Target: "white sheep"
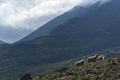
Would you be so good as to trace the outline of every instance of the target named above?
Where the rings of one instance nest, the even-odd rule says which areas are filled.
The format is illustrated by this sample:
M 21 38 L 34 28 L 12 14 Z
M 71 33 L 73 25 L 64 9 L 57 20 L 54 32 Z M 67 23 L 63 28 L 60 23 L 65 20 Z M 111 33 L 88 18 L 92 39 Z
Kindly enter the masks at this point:
M 85 64 L 85 60 L 83 59 L 81 60 L 76 62 L 75 65 L 77 66 L 81 66 Z
M 96 62 L 99 56 L 100 55 L 94 55 L 96 56 L 91 56 L 87 58 L 87 62 L 89 63 L 94 62 Z
M 100 57 L 99 55 L 97 60 L 99 61 L 103 61 L 105 59 L 104 55 L 100 55 Z

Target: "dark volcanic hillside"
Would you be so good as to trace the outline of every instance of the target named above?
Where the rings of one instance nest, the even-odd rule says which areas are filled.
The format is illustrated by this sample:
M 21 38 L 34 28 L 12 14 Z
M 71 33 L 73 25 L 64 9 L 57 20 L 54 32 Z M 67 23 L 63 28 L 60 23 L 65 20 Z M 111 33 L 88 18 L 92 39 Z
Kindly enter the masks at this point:
M 52 28 L 47 36 L 43 36 L 33 40 L 29 41 L 22 42 L 11 44 L 13 45 L 6 45 L 1 48 L 0 49 L 0 60 L 1 58 L 0 67 L 0 79 L 13 80 L 13 75 L 17 76 L 18 77 L 24 73 L 29 72 L 36 72 L 34 73 L 48 71 L 53 69 L 53 67 L 47 65 L 50 65 L 58 63 L 59 65 L 55 66 L 57 67 L 61 65 L 59 63 L 65 64 L 70 61 L 77 57 L 80 57 L 85 56 L 97 51 L 101 51 L 105 49 L 114 47 L 119 46 L 120 46 L 120 31 L 119 33 L 120 25 L 120 9 L 119 11 L 120 5 L 120 0 L 112 0 L 111 2 L 104 4 L 100 6 L 96 6 L 93 11 L 93 9 L 89 9 L 87 8 L 88 11 L 84 11 L 86 12 L 84 16 L 80 17 L 69 18 L 69 20 L 68 21 L 54 27 L 54 29 Z M 98 3 L 95 5 L 99 5 Z M 64 65 L 62 66 L 66 66 L 68 65 Z

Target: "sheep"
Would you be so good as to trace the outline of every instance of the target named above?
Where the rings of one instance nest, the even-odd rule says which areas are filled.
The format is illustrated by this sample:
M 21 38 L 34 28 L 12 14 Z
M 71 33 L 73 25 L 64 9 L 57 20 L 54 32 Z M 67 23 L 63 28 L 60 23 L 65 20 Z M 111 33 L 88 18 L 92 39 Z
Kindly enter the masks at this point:
M 76 66 L 81 66 L 85 64 L 85 60 L 83 59 L 75 63 Z
M 97 55 L 89 57 L 88 56 L 87 61 L 88 63 L 95 62 L 96 62 L 99 56 L 100 55 Z
M 105 59 L 104 55 L 99 55 L 101 56 L 98 56 L 97 60 L 99 61 L 103 61 Z

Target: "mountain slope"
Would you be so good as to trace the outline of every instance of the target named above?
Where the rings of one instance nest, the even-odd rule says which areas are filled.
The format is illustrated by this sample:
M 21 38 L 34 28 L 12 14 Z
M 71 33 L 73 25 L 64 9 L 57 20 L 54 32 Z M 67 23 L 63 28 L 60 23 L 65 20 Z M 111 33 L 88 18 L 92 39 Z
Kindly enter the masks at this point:
M 49 22 L 38 29 L 29 35 L 17 42 L 26 41 L 33 40 L 39 38 L 40 36 L 44 36 L 48 35 L 50 31 L 51 31 L 58 26 L 68 21 L 73 18 L 77 17 L 81 17 L 85 16 L 93 11 L 97 8 L 99 7 L 99 2 L 91 6 L 86 7 L 82 7 L 78 6 L 75 7 L 69 11 L 65 13 L 64 14 L 57 17 Z
M 119 0 L 112 0 L 114 1 L 105 4 L 94 9 L 95 10 L 90 10 L 90 13 L 87 12 L 85 16 L 79 17 L 75 17 L 69 20 L 58 26 L 54 27 L 54 29 L 50 30 L 49 34 L 46 36 L 39 37 L 35 39 L 28 41 L 24 42 L 20 42 L 10 45 L 6 45 L 1 48 L 0 49 L 0 60 L 1 58 L 0 67 L 0 80 L 5 79 L 4 75 L 5 76 L 9 79 L 7 80 L 13 80 L 13 78 L 12 76 L 14 75 L 18 77 L 24 73 L 31 72 L 44 72 L 47 70 L 51 70 L 51 69 L 47 64 L 59 63 L 60 62 L 68 61 L 77 57 L 80 57 L 85 56 L 97 51 L 101 51 L 105 49 L 114 47 L 119 46 L 120 46 L 120 31 L 119 33 L 120 26 L 119 20 L 120 22 L 120 9 L 119 11 L 120 5 L 119 6 L 120 2 Z M 45 64 L 47 67 L 47 68 L 44 66 Z M 41 67 L 42 65 L 42 69 Z

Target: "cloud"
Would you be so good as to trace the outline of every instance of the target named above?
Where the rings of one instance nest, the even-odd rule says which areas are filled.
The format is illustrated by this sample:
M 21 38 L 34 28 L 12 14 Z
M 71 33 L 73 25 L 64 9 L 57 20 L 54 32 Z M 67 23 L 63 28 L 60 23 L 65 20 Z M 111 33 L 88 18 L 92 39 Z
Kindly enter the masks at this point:
M 48 18 L 49 20 L 40 22 L 41 24 L 39 25 L 42 25 L 46 23 L 46 22 L 50 20 L 49 18 L 50 15 L 54 15 L 54 17 L 58 15 L 58 13 L 61 14 L 73 7 L 76 3 L 77 4 L 78 1 L 77 1 L 73 0 L 65 0 L 67 1 L 61 0 L 55 0 L 57 1 L 51 0 L 46 1 L 44 0 L 45 1 L 41 0 L 23 0 L 25 1 L 21 0 L 5 0 L 2 4 L 1 2 L 0 9 L 0 22 L 1 20 L 0 24 L 3 25 L 12 27 L 17 28 L 29 28 L 33 29 L 37 27 L 31 27 L 30 25 L 26 24 L 25 24 L 27 20 L 39 18 L 42 19 L 47 16 L 48 16 Z M 79 1 L 79 2 L 81 2 L 80 0 Z
M 15 36 L 15 35 L 18 36 L 15 38 L 13 37 L 13 39 L 11 39 L 11 41 L 10 40 L 8 40 L 9 42 L 12 42 L 21 38 L 27 34 L 37 29 L 37 28 L 39 28 L 41 25 L 45 24 L 47 22 L 50 20 L 61 14 L 62 14 L 65 12 L 69 10 L 75 6 L 74 6 L 79 4 L 80 6 L 85 6 L 90 4 L 92 4 L 98 1 L 101 1 L 103 2 L 107 0 L 0 0 L 0 31 L 3 31 L 4 30 L 4 31 L 8 31 L 4 34 L 4 37 L 0 37 L 0 39 L 2 39 L 7 41 L 7 38 L 4 38 L 5 36 L 9 38 L 8 35 L 12 34 L 11 35 L 10 38 L 12 38 L 12 36 Z M 17 34 L 16 33 L 12 33 L 10 31 L 14 31 L 14 30 L 17 30 Z M 18 35 L 21 34 L 22 31 L 24 34 L 21 35 Z M 3 34 L 3 33 L 0 33 L 0 36 L 3 36 L 3 35 L 1 35 L 1 34 Z

